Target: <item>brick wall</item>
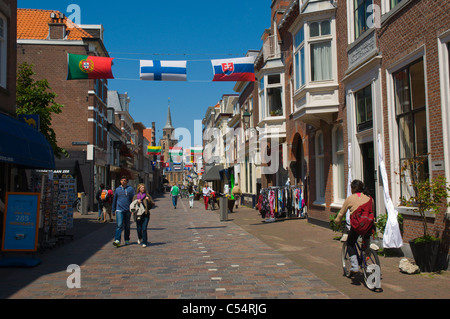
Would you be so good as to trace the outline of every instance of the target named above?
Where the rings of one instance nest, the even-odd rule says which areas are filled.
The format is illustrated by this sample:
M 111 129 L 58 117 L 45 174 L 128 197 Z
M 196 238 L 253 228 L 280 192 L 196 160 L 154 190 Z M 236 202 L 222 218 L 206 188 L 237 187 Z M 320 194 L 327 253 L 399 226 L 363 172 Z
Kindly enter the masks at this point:
M 52 126 L 56 134 L 58 145 L 63 148 L 70 150 L 81 150 L 86 146 L 72 146 L 72 141 L 87 141 L 92 142 L 93 129 L 88 122 L 89 113 L 88 108 L 88 91 L 92 81 L 80 80 L 67 81 L 67 53 L 82 54 L 86 54 L 84 47 L 74 46 L 57 46 L 35 45 L 18 44 L 17 57 L 19 65 L 24 62 L 34 64 L 33 71 L 36 73 L 35 80 L 47 79 L 51 88 L 51 91 L 57 93 L 56 102 L 65 105 L 61 114 L 52 114 Z
M 384 120 L 384 131 L 388 132 L 388 120 L 387 107 L 393 107 L 388 104 L 386 89 L 386 70 L 400 61 L 421 50 L 425 52 L 423 57 L 424 61 L 426 88 L 426 96 L 428 116 L 427 126 L 429 134 L 428 141 L 431 161 L 444 160 L 443 143 L 449 143 L 443 139 L 442 129 L 441 98 L 439 75 L 438 46 L 437 37 L 443 32 L 450 29 L 450 2 L 443 0 L 417 0 L 410 2 L 386 22 L 377 33 L 378 46 L 383 55 L 382 66 L 383 94 Z M 449 224 L 445 217 L 445 209 L 434 218 L 428 219 L 429 230 L 433 235 L 441 237 L 444 241 L 444 245 L 448 248 L 449 238 Z M 405 241 L 423 235 L 422 222 L 419 217 L 405 216 L 403 237 Z M 386 158 L 390 157 L 390 137 L 386 133 L 384 141 L 386 153 Z M 432 176 L 444 175 L 444 171 L 432 171 Z M 390 173 L 390 163 L 386 162 L 387 169 Z

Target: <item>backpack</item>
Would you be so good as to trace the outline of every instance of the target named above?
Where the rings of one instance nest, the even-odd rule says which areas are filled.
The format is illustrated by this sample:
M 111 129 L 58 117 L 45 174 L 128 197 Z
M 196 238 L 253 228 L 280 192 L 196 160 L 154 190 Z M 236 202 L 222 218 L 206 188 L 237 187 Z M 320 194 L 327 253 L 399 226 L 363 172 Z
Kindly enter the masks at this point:
M 109 195 L 108 190 L 104 189 L 101 191 L 100 198 L 101 200 L 105 202 L 106 201 L 108 201 L 109 197 Z
M 372 209 L 372 197 L 367 203 L 366 203 L 357 208 L 350 216 L 350 223 L 353 230 L 358 234 L 362 236 L 366 235 L 368 232 L 373 231 L 374 221 L 375 218 Z

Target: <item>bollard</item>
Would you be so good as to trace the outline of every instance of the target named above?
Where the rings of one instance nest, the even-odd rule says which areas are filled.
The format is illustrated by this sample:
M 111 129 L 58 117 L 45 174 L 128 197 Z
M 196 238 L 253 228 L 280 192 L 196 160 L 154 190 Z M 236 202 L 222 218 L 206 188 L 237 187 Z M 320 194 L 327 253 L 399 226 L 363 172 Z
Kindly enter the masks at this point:
M 224 221 L 228 220 L 228 199 L 224 197 L 220 197 L 219 199 L 220 213 L 220 221 Z
M 81 215 L 88 215 L 87 210 L 87 198 L 85 193 L 83 191 L 81 194 Z

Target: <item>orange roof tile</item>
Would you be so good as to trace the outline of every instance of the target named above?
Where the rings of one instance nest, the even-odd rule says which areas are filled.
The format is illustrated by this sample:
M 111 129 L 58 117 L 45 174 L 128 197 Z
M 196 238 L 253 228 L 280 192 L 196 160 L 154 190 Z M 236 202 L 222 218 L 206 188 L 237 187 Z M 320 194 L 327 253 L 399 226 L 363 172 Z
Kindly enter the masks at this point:
M 60 12 L 56 10 L 23 9 L 17 9 L 17 39 L 41 39 L 43 40 L 48 39 L 49 33 L 49 28 L 48 23 L 53 22 L 49 14 L 54 13 L 60 14 Z M 83 38 L 91 38 L 93 37 L 66 17 L 62 20 L 66 24 L 67 40 L 80 40 Z

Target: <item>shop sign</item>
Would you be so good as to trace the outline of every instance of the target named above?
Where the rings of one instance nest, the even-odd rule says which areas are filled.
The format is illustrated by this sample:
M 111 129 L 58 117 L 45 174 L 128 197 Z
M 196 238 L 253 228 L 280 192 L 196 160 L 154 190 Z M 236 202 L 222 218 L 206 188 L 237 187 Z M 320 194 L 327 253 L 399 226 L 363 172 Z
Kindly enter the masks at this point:
M 40 193 L 13 193 L 11 192 L 6 194 L 6 205 L 5 209 L 2 247 L 2 251 L 37 251 L 40 204 Z

